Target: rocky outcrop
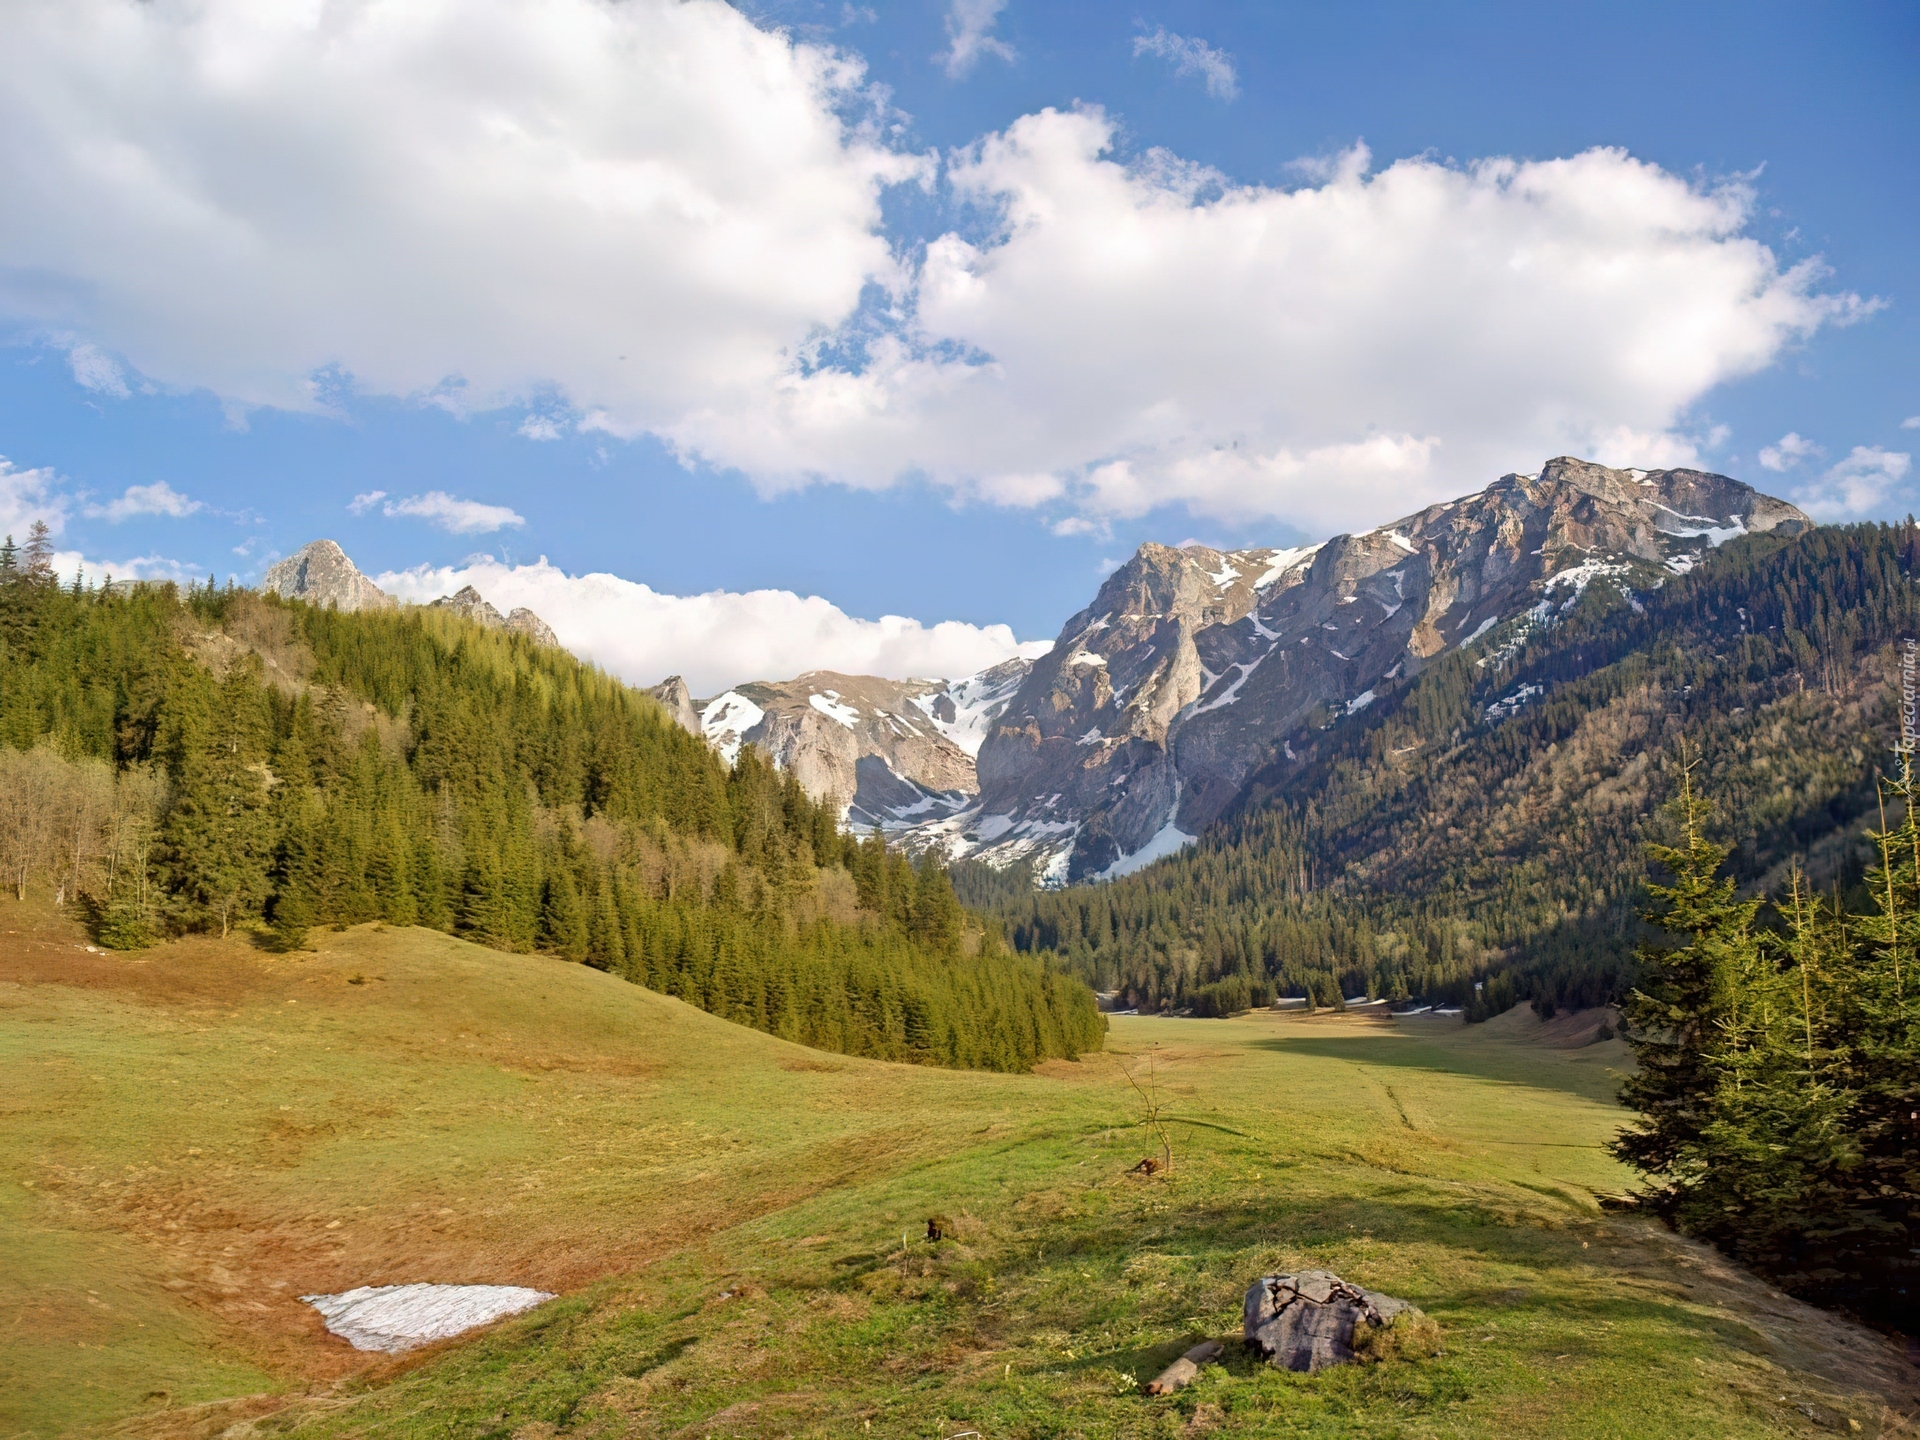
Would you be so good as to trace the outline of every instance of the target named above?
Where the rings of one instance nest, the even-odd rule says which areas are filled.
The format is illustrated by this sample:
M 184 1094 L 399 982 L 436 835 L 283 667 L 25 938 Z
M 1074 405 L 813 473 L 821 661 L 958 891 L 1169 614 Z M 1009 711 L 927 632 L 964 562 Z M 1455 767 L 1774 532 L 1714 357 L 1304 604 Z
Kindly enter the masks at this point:
M 687 686 L 681 676 L 675 674 L 646 692 L 660 703 L 674 721 L 690 732 L 697 735 L 701 733 L 700 715 L 694 704 Z
M 511 633 L 523 635 L 537 645 L 559 647 L 560 643 L 555 633 L 535 612 L 523 607 L 517 607 L 507 614 L 504 628 Z
M 1017 658 L 963 680 L 897 680 L 820 671 L 782 682 L 750 682 L 696 705 L 699 731 L 730 764 L 743 744 L 752 744 L 778 766 L 792 771 L 812 798 L 836 797 L 851 825 L 909 831 L 960 811 L 972 802 L 977 788 L 974 757 L 986 733 L 1018 691 L 1031 663 Z M 673 710 L 676 676 L 651 692 Z
M 1364 1358 L 1383 1358 L 1391 1354 L 1429 1354 L 1438 1352 L 1439 1331 L 1432 1321 L 1410 1303 L 1354 1285 L 1330 1272 L 1315 1270 L 1262 1277 L 1249 1288 L 1244 1301 L 1244 1334 L 1249 1346 L 1276 1367 L 1306 1373 Z
M 741 744 L 751 744 L 782 769 L 792 772 L 813 798 L 835 797 L 847 809 L 848 822 L 858 826 L 906 823 L 962 809 L 977 789 L 972 755 L 955 738 L 973 717 L 951 703 L 948 683 L 938 680 L 898 681 L 817 670 L 784 682 L 753 682 L 736 687 L 700 706 L 702 734 L 730 762 Z M 948 699 L 949 720 L 937 719 L 930 706 L 940 696 Z
M 491 629 L 504 628 L 507 620 L 469 584 L 450 596 L 444 596 L 430 603 L 428 608 L 447 611 Z
M 1645 589 L 1691 567 L 1707 548 L 1739 534 L 1810 526 L 1802 512 L 1730 478 L 1691 470 L 1614 470 L 1563 456 L 1533 475 L 1509 474 L 1475 495 L 1434 506 L 1377 529 L 1302 548 L 1229 551 L 1147 544 L 1105 582 L 1091 606 L 1069 619 L 1052 651 L 1035 664 L 978 751 L 979 800 L 962 812 L 930 821 L 921 840 L 998 863 L 1030 858 L 1049 882 L 1117 875 L 1177 849 L 1225 811 L 1256 769 L 1291 758 L 1291 742 L 1380 700 L 1452 649 L 1506 644 L 1528 625 L 1548 623 L 1594 582 Z
M 334 540 L 323 539 L 312 542 L 268 569 L 262 581 L 262 590 L 319 607 L 350 611 L 390 608 L 397 603 L 360 572 Z
M 560 644 L 553 630 L 536 614 L 527 608 L 517 608 L 504 617 L 469 584 L 453 595 L 439 598 L 431 603 L 428 608 L 445 609 L 490 629 L 500 629 L 525 636 L 537 644 L 556 646 Z

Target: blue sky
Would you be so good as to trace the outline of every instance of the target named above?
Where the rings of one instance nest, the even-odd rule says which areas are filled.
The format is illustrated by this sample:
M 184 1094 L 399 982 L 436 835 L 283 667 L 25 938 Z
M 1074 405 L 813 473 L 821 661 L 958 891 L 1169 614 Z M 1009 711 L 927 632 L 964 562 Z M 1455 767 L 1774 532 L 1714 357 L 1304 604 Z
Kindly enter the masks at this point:
M 1908 512 L 1920 429 L 1920 11 L 1910 5 L 1206 5 L 695 3 L 326 4 L 274 26 L 237 1 L 15 5 L 0 22 L 0 214 L 0 506 L 9 525 L 53 519 L 64 551 L 95 567 L 256 577 L 272 559 L 324 534 L 417 597 L 462 579 L 549 614 L 565 639 L 639 682 L 684 669 L 699 689 L 821 665 L 922 673 L 979 665 L 1054 630 L 1141 540 L 1274 545 L 1380 522 L 1567 449 L 1619 464 L 1699 463 L 1842 519 Z

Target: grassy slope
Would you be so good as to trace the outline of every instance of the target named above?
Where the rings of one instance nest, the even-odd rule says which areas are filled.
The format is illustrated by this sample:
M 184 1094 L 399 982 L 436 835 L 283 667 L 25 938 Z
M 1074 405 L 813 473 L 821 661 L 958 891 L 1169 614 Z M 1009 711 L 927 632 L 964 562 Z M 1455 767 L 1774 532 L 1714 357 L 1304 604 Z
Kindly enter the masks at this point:
M 1794 1305 L 1646 1225 L 1599 1216 L 1591 1196 L 1625 1180 L 1599 1148 L 1620 1117 L 1607 1101 L 1618 1043 L 1561 1052 L 1530 1042 L 1520 1015 L 1471 1031 L 1259 1016 L 1229 1022 L 1117 1019 L 1113 1049 L 1160 1047 L 1159 1072 L 1181 1118 L 1171 1183 L 1123 1178 L 1145 1147 L 1113 1055 L 1018 1078 L 922 1070 L 822 1055 L 769 1039 L 585 969 L 478 949 L 426 931 L 327 933 L 320 954 L 286 958 L 201 940 L 130 958 L 98 956 L 6 905 L 0 941 L 0 1436 L 93 1431 L 124 1415 L 138 1435 L 211 1435 L 251 1416 L 253 1433 L 385 1435 L 839 1434 L 1156 1435 L 1214 1421 L 1245 1434 L 1773 1435 L 1858 1420 L 1869 1435 L 1920 1404 L 1909 1368 L 1886 1342 Z M 1173 1401 L 1145 1401 L 1133 1387 L 1197 1335 L 1235 1332 L 1243 1287 L 1264 1269 L 1320 1264 L 1419 1302 L 1443 1324 L 1449 1350 L 1438 1360 L 1294 1378 L 1231 1359 Z M 298 1294 L 417 1279 L 540 1284 L 565 1298 L 482 1336 L 393 1361 L 358 1356 L 324 1334 Z M 901 1246 L 936 1211 L 956 1222 L 958 1242 Z

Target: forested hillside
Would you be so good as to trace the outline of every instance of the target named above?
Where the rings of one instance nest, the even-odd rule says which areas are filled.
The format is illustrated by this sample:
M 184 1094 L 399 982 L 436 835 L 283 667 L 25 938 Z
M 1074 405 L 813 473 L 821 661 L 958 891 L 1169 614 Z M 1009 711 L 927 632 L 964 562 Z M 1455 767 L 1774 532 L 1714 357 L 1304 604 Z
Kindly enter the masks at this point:
M 943 871 L 840 834 L 832 812 L 747 750 L 730 770 L 648 699 L 555 649 L 423 609 L 345 615 L 230 588 L 92 590 L 55 584 L 41 548 L 15 553 L 0 554 L 0 854 L 13 895 L 44 887 L 58 903 L 81 906 L 103 944 L 131 948 L 180 931 L 257 930 L 263 943 L 297 949 L 313 926 L 381 921 L 446 929 L 506 950 L 544 950 L 615 972 L 730 1019 L 825 1049 L 941 1064 L 1016 1069 L 1098 1045 L 1104 1027 L 1086 987 L 970 926 Z
M 1622 566 L 1595 574 L 1574 606 L 1537 612 L 1493 631 L 1364 711 L 1284 738 L 1282 757 L 1257 776 L 1228 818 L 1187 851 L 1122 881 L 1001 901 L 1017 946 L 1063 951 L 1080 974 L 1147 1007 L 1188 1006 L 1205 1015 L 1263 1003 L 1278 990 L 1329 1004 L 1360 993 L 1461 1003 L 1476 1017 L 1531 997 L 1540 1009 L 1597 1003 L 1620 992 L 1640 926 L 1645 852 L 1683 735 L 1701 758 L 1696 782 L 1718 805 L 1737 878 L 1777 884 L 1786 860 L 1799 854 L 1822 884 L 1844 883 L 1861 873 L 1860 830 L 1876 805 L 1875 779 L 1897 734 L 1894 640 L 1920 625 L 1911 577 L 1920 542 L 1911 526 L 1865 526 L 1729 542 L 1693 571 L 1652 587 Z

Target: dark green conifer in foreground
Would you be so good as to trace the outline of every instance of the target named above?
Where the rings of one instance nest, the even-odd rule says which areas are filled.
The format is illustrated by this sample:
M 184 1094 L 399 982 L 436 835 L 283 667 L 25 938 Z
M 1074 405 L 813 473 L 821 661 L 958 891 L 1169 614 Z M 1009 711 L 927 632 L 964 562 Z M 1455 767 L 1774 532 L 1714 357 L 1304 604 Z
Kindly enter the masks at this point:
M 546 951 L 611 971 L 737 1021 L 821 1048 L 924 1063 L 1014 1069 L 1099 1046 L 1105 1026 L 1086 987 L 970 926 L 943 869 L 840 834 L 832 813 L 748 749 L 730 770 L 646 698 L 557 650 L 419 609 L 345 615 L 227 588 L 92 590 L 54 586 L 32 552 L 0 584 L 0 764 L 29 766 L 64 796 L 92 775 L 113 793 L 98 854 L 68 853 L 53 836 L 22 832 L 28 870 L 90 897 L 102 942 L 133 947 L 170 932 L 254 930 L 276 949 L 299 949 L 314 927 L 376 921 L 443 928 L 499 949 Z
M 1888 785 L 1900 815 L 1873 834 L 1879 862 L 1867 877 L 1868 909 L 1852 915 L 1811 895 L 1797 870 L 1768 915 L 1719 873 L 1728 851 L 1703 837 L 1707 808 L 1692 789 L 1690 768 L 1675 807 L 1684 843 L 1649 848 L 1668 877 L 1649 886 L 1657 904 L 1649 919 L 1680 944 L 1644 947 L 1623 1016 L 1642 1069 L 1623 1086 L 1622 1098 L 1643 1116 L 1615 1145 L 1616 1153 L 1649 1177 L 1642 1200 L 1688 1233 L 1707 1239 L 1802 1296 L 1901 1324 L 1909 1323 L 1920 1287 L 1920 992 L 1913 971 L 1920 917 L 1920 830 L 1909 769 Z

